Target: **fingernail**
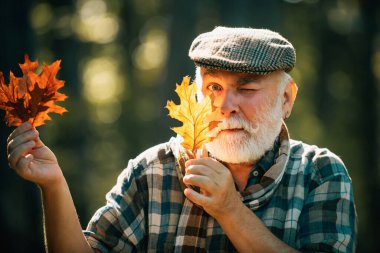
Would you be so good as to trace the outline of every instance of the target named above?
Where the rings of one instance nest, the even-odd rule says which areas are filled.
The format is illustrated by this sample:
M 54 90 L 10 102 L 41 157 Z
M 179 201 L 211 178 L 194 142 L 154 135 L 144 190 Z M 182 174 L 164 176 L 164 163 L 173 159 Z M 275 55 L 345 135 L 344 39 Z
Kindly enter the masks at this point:
M 183 178 L 183 181 L 185 184 L 188 179 L 188 176 L 186 174 Z
M 185 163 L 185 166 L 188 167 L 191 165 L 192 165 L 192 159 L 189 160 L 188 159 Z

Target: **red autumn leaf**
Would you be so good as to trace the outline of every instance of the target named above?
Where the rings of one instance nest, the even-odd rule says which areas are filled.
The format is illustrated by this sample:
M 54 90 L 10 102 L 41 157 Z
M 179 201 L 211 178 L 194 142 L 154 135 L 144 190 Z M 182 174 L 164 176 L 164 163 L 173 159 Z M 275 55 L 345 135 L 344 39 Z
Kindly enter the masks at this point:
M 5 110 L 6 114 L 4 119 L 8 126 L 18 126 L 27 121 L 36 127 L 44 124 L 46 120 L 52 120 L 48 114 L 49 113 L 56 113 L 61 114 L 68 111 L 66 109 L 55 104 L 56 101 L 63 101 L 68 97 L 57 90 L 64 86 L 64 81 L 56 79 L 56 76 L 60 68 L 60 60 L 55 61 L 50 65 L 43 64 L 41 73 L 37 74 L 36 72 L 39 65 L 38 61 L 30 61 L 28 55 L 25 55 L 25 64 L 19 64 L 23 74 L 23 77 L 17 77 L 10 71 L 10 78 L 8 86 L 4 81 L 4 77 L 2 72 L 0 72 L 0 109 Z

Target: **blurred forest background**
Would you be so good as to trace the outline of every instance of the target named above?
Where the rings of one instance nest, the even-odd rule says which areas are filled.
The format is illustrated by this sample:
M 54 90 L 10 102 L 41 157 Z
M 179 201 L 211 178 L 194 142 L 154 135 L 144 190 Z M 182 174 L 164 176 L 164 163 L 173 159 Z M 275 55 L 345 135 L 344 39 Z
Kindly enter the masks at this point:
M 168 99 L 178 100 L 174 92 L 175 86 L 186 75 L 194 75 L 194 66 L 187 56 L 189 46 L 197 34 L 213 29 L 216 25 L 268 28 L 278 31 L 292 42 L 297 51 L 297 67 L 291 72 L 299 86 L 298 99 L 288 125 L 293 138 L 328 148 L 340 156 L 346 164 L 353 181 L 359 222 L 359 242 L 357 252 L 380 252 L 380 179 L 379 144 L 380 30 L 380 1 L 372 0 L 210 0 L 178 1 L 172 0 L 0 0 L 0 68 L 8 83 L 9 71 L 21 76 L 18 64 L 24 62 L 24 54 L 28 53 L 32 60 L 49 63 L 62 58 L 61 70 L 57 76 L 67 83 L 61 91 L 69 96 L 68 100 L 59 104 L 70 110 L 61 117 L 53 115 L 54 120 L 39 128 L 43 141 L 55 151 L 68 181 L 83 228 L 96 209 L 105 203 L 104 195 L 114 184 L 117 176 L 130 159 L 152 145 L 168 140 L 173 134 L 169 128 L 178 122 L 168 118 L 165 106 Z M 11 130 L 2 123 L 0 127 L 0 224 L 1 252 L 44 252 L 40 193 L 38 187 L 19 178 L 8 166 L 6 159 L 6 139 Z

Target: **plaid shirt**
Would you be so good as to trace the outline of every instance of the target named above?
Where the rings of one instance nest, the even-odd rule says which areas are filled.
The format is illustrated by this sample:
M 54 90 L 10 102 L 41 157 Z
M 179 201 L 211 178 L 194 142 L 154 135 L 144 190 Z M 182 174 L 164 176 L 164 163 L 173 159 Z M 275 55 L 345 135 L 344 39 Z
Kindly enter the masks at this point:
M 343 163 L 338 157 L 326 149 L 321 149 L 315 146 L 311 146 L 298 141 L 290 140 L 289 159 L 282 179 L 273 195 L 266 205 L 253 211 L 273 234 L 293 248 L 306 252 L 354 252 L 356 244 L 356 214 L 353 196 L 351 180 Z M 174 166 L 178 166 L 171 147 L 178 144 L 173 139 L 167 143 L 158 145 L 142 153 L 135 159 L 130 161 L 126 169 L 120 174 L 117 183 L 107 195 L 107 204 L 96 212 L 84 233 L 91 246 L 104 252 L 173 252 L 178 224 L 185 198 Z M 236 251 L 215 220 L 212 228 L 216 235 L 207 242 L 207 252 Z M 268 152 L 252 170 L 248 183 L 254 185 L 273 162 L 278 144 L 273 150 Z

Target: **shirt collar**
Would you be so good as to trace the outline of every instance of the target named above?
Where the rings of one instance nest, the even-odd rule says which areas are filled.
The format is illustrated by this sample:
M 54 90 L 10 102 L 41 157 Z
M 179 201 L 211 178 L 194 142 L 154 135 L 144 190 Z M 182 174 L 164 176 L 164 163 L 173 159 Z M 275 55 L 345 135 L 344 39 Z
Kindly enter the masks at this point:
M 272 149 L 268 150 L 260 160 L 253 165 L 252 171 L 258 168 L 262 169 L 264 172 L 268 171 L 275 162 L 275 161 L 279 154 L 280 140 L 279 136 L 278 136 L 275 141 L 273 146 Z

